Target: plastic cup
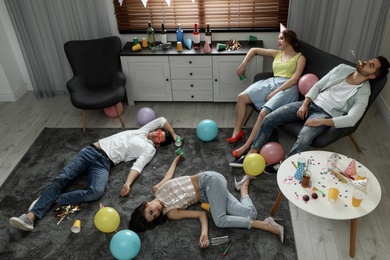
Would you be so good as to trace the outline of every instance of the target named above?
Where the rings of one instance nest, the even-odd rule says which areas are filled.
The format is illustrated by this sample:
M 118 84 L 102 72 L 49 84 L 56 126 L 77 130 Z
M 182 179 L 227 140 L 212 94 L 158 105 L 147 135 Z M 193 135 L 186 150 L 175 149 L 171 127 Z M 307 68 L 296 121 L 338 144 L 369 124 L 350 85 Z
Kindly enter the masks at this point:
M 330 188 L 328 194 L 328 201 L 332 203 L 335 203 L 337 199 L 339 192 L 340 191 L 336 188 Z
M 218 51 L 225 50 L 226 50 L 226 44 L 218 43 L 217 44 L 217 49 Z
M 178 52 L 184 51 L 183 50 L 182 42 L 177 42 L 177 43 L 176 47 Z
M 138 38 L 139 37 L 134 37 L 133 40 L 133 46 L 139 43 Z
M 137 44 L 133 46 L 132 45 L 132 49 L 133 51 L 137 51 L 141 50 L 141 46 L 139 43 Z
M 211 238 L 210 240 L 210 244 L 213 246 L 229 243 L 230 243 L 230 241 L 229 236 L 221 236 L 223 237 L 219 237 Z
M 181 136 L 177 136 L 176 141 L 175 139 L 175 144 L 178 148 L 179 147 L 182 145 L 182 137 Z
M 204 203 L 206 202 L 202 203 L 201 204 L 201 208 L 206 211 L 210 211 L 210 207 L 209 203 Z
M 241 82 L 242 81 L 245 81 L 247 78 L 245 74 L 243 72 L 240 77 Z
M 75 221 L 72 227 L 71 226 L 71 231 L 74 233 L 79 233 L 81 230 L 81 221 L 79 220 L 75 220 Z
M 249 36 L 249 42 L 252 42 L 250 43 L 255 42 L 257 41 L 257 37 L 253 36 Z
M 367 172 L 363 170 L 359 170 L 357 173 L 357 180 L 363 180 L 367 178 Z
M 142 38 L 142 44 L 141 42 L 142 46 L 143 47 L 145 47 L 143 48 L 148 47 L 148 43 L 146 38 Z
M 310 185 L 310 175 L 308 174 L 306 174 L 302 176 L 301 186 L 304 188 L 308 188 Z
M 354 193 L 353 191 L 352 200 L 352 206 L 357 207 L 359 207 L 363 199 L 363 193 L 359 192 L 360 191 L 355 191 Z

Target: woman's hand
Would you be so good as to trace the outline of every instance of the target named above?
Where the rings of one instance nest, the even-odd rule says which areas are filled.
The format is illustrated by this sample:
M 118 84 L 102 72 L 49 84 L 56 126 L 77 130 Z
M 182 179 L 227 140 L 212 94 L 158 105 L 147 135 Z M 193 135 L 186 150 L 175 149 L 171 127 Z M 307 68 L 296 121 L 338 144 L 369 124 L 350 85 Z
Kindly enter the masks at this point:
M 241 76 L 245 71 L 246 65 L 243 63 L 242 62 L 238 68 L 237 67 L 236 73 L 238 77 L 242 77 Z
M 208 248 L 210 244 L 209 241 L 208 235 L 207 234 L 203 234 L 200 236 L 199 243 L 199 247 L 202 248 Z
M 131 188 L 130 190 L 130 185 L 126 183 L 125 183 L 122 188 L 121 193 L 120 191 L 120 196 L 124 197 L 129 195 Z

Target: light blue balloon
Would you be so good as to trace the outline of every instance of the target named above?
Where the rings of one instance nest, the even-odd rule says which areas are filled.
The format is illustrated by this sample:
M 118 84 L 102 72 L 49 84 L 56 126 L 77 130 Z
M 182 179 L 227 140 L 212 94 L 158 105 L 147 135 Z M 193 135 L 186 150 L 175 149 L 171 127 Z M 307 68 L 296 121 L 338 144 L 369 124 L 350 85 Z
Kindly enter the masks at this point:
M 204 120 L 203 120 L 198 124 L 197 129 L 196 128 L 198 138 L 203 141 L 210 141 L 214 139 L 217 136 L 218 132 L 218 127 L 216 123 L 212 120 L 210 119 L 206 119 Z
M 112 238 L 110 242 L 110 249 L 111 253 L 116 259 L 121 260 L 127 260 L 132 259 L 137 256 L 140 250 L 141 246 L 141 241 L 139 237 L 134 231 L 128 230 L 122 230 L 115 234 Z

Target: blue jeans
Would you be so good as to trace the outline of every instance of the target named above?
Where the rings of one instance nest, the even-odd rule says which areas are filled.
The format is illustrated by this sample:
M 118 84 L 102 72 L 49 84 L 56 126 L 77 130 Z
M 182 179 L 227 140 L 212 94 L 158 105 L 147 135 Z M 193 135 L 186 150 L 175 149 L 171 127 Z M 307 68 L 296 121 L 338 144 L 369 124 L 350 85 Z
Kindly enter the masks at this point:
M 198 179 L 200 194 L 200 202 L 208 202 L 210 206 L 210 211 L 215 225 L 220 228 L 251 228 L 252 223 L 251 219 L 257 219 L 257 211 L 249 196 L 243 196 L 239 202 L 229 191 L 228 192 L 226 179 L 219 173 L 211 171 L 207 171 L 198 174 Z
M 265 145 L 272 133 L 275 128 L 288 123 L 299 122 L 303 121 L 297 117 L 297 112 L 302 105 L 302 101 L 298 101 L 283 106 L 277 109 L 266 116 L 263 121 L 251 147 L 253 149 L 259 150 Z M 314 138 L 318 136 L 330 127 L 328 126 L 319 126 L 317 127 L 303 126 L 297 137 L 297 139 L 292 148 L 286 157 L 308 150 Z M 316 119 L 331 118 L 331 116 L 322 109 L 312 102 L 311 102 L 308 109 L 308 115 L 307 119 Z
M 83 202 L 89 202 L 99 199 L 103 194 L 108 181 L 109 173 L 111 167 L 109 159 L 90 146 L 84 148 L 65 166 L 45 189 L 37 202 L 31 211 L 39 219 L 43 218 L 54 202 L 57 200 L 58 206 L 67 205 L 77 205 Z M 85 190 L 77 190 L 65 193 L 62 193 L 63 189 L 67 187 L 74 182 L 75 179 L 84 174 L 87 176 L 88 188 Z

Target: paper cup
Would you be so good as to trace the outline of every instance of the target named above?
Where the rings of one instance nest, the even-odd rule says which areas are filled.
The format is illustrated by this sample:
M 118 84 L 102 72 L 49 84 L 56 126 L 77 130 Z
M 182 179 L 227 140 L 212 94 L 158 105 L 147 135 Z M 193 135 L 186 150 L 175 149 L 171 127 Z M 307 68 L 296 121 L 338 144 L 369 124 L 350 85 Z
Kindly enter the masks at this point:
M 330 188 L 328 194 L 328 201 L 332 203 L 335 203 L 337 199 L 339 192 L 340 191 L 336 188 Z
M 177 43 L 176 47 L 178 52 L 184 51 L 183 50 L 182 42 L 177 42 Z
M 185 156 L 185 155 L 181 148 L 178 148 L 175 152 L 176 155 L 181 155 L 182 158 L 186 157 Z
M 249 42 L 256 42 L 257 41 L 257 37 L 253 36 L 249 36 Z
M 134 37 L 133 40 L 133 46 L 138 44 L 139 42 L 138 41 L 138 37 Z
M 241 82 L 242 81 L 245 81 L 247 78 L 245 74 L 243 72 L 240 77 Z
M 142 47 L 145 47 L 143 48 L 148 47 L 148 43 L 146 38 L 142 38 Z
M 201 204 L 201 208 L 206 211 L 210 211 L 210 207 L 209 203 L 204 203 L 206 202 L 202 203 Z
M 141 46 L 139 43 L 137 44 L 133 46 L 132 45 L 132 49 L 133 51 L 137 51 L 141 50 Z
M 363 180 L 367 178 L 367 172 L 363 170 L 359 170 L 357 173 L 357 180 Z
M 225 50 L 226 50 L 226 44 L 218 43 L 217 44 L 217 49 L 218 51 Z
M 72 227 L 71 226 L 71 231 L 74 233 L 79 233 L 81 230 L 81 221 L 79 220 L 75 220 L 75 221 Z
M 176 141 L 175 139 L 175 144 L 178 148 L 179 147 L 182 145 L 182 137 L 181 136 L 177 136 Z
M 363 199 L 363 193 L 358 191 L 355 191 L 352 196 L 352 206 L 357 207 L 359 207 Z

